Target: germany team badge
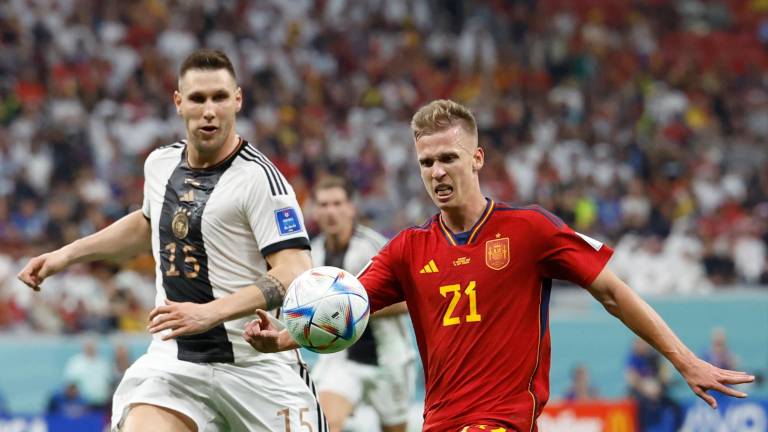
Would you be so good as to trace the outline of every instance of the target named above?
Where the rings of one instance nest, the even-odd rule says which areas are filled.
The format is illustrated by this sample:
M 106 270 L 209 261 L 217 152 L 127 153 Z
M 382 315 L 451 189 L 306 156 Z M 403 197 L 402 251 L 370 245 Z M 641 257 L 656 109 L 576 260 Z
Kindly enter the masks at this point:
M 171 225 L 173 233 L 178 239 L 184 239 L 188 235 L 189 229 L 189 211 L 182 208 L 179 208 L 176 212 L 171 222 Z
M 495 270 L 500 270 L 506 267 L 509 263 L 510 259 L 509 238 L 497 238 L 497 239 L 486 241 L 486 254 L 485 259 L 488 267 Z

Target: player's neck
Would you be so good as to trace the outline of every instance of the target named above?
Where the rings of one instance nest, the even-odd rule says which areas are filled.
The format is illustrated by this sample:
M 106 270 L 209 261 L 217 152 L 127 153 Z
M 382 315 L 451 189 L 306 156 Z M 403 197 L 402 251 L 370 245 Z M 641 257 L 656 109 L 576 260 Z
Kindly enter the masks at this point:
M 222 146 L 218 149 L 209 153 L 203 153 L 198 151 L 193 144 L 187 146 L 187 163 L 190 168 L 199 169 L 203 169 L 213 167 L 227 158 L 236 150 L 240 141 L 240 137 L 236 133 L 231 133 Z
M 347 248 L 348 246 L 354 230 L 354 226 L 350 226 L 349 228 L 339 233 L 326 235 L 325 243 L 325 247 L 327 251 L 334 252 L 338 252 L 343 250 Z
M 471 229 L 481 217 L 486 207 L 487 203 L 486 199 L 481 193 L 477 196 L 469 200 L 462 206 L 451 208 L 441 210 L 441 216 L 446 226 L 454 233 L 460 233 L 465 232 Z

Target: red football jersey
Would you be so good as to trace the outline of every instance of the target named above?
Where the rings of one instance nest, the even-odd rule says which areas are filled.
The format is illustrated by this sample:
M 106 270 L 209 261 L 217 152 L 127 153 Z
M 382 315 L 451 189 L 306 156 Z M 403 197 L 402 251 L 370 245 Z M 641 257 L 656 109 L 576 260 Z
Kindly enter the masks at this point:
M 403 300 L 407 302 L 424 367 L 426 392 L 424 431 L 452 431 L 464 426 L 482 422 L 505 425 L 524 431 L 535 430 L 535 420 L 549 396 L 550 340 L 548 326 L 548 305 L 552 279 L 564 279 L 585 287 L 592 283 L 612 255 L 610 248 L 571 229 L 555 216 L 538 206 L 512 207 L 489 200 L 483 215 L 469 233 L 466 243 L 462 245 L 437 214 L 422 226 L 404 230 L 384 247 L 359 277 L 367 291 L 372 311 Z

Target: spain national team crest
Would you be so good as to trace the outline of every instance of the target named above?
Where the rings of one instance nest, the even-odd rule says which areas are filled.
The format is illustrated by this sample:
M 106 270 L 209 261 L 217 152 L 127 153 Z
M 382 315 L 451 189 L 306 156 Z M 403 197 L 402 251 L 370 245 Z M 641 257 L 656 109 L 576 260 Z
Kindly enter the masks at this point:
M 509 264 L 510 258 L 509 238 L 497 238 L 497 239 L 486 241 L 486 254 L 485 259 L 488 267 L 495 270 L 500 270 L 504 268 Z

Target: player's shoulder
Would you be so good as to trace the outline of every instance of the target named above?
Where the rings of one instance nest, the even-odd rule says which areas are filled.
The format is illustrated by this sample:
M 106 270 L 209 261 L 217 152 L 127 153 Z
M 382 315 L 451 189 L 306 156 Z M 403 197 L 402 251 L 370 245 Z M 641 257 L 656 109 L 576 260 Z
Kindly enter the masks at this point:
M 550 225 L 558 229 L 562 228 L 566 226 L 565 222 L 557 216 L 543 207 L 535 204 L 525 205 L 512 205 L 498 201 L 494 209 L 495 216 L 499 218 L 514 219 L 526 221 L 534 225 L 538 225 L 543 224 Z
M 371 228 L 364 225 L 357 225 L 353 233 L 353 237 L 361 241 L 369 244 L 377 250 L 387 243 L 387 238 L 378 232 Z
M 149 163 L 161 160 L 170 159 L 178 159 L 184 150 L 186 146 L 186 140 L 180 140 L 169 144 L 161 146 L 153 150 L 147 157 L 145 163 Z
M 286 179 L 272 161 L 250 142 L 244 141 L 234 161 L 233 166 L 237 169 L 245 171 L 247 177 L 263 179 L 263 184 L 267 185 L 272 195 L 289 195 L 292 190 Z
M 436 232 L 432 229 L 438 222 L 439 214 L 435 214 L 419 225 L 415 225 L 402 230 L 392 241 L 396 239 L 400 241 L 411 241 L 418 238 L 427 237 L 434 234 Z

